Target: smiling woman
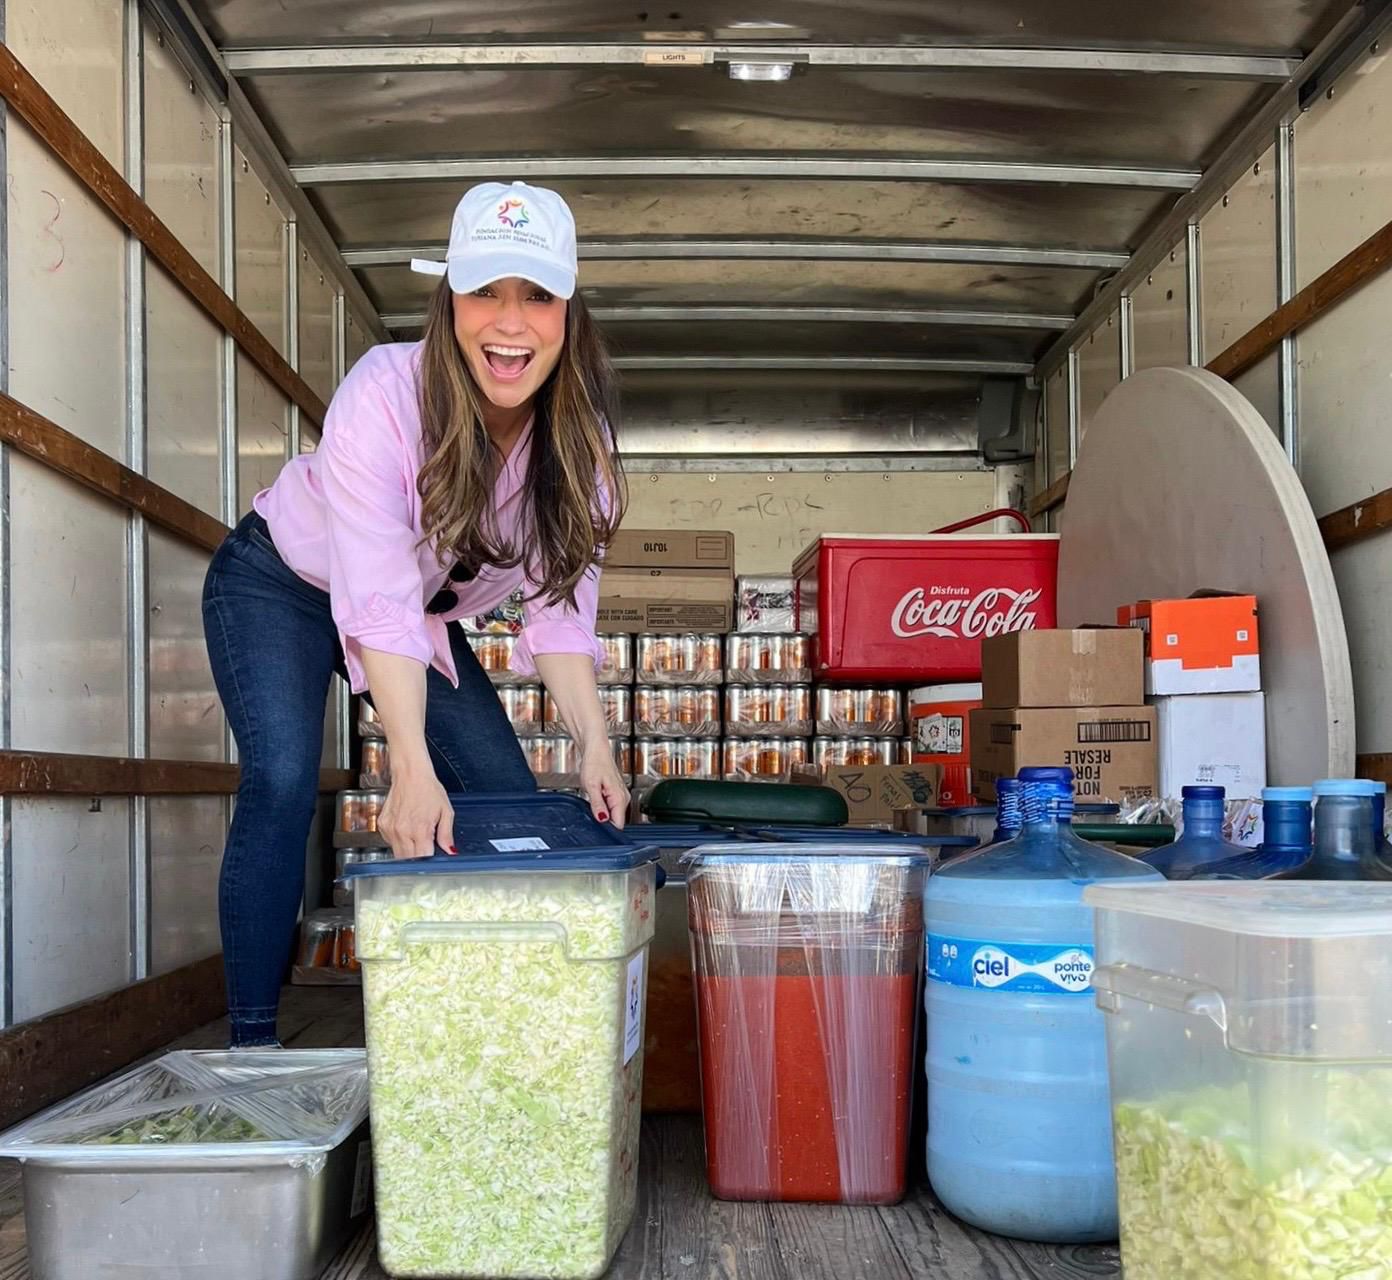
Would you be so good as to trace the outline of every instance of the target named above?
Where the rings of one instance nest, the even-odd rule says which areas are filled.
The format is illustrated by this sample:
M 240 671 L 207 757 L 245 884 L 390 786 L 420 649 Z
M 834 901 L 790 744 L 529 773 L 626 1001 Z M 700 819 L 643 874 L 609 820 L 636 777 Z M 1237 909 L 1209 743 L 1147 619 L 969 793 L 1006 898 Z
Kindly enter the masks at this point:
M 624 493 L 616 446 L 614 376 L 602 339 L 577 292 L 576 233 L 569 209 L 553 191 L 488 183 L 468 191 L 456 208 L 447 263 L 418 266 L 442 277 L 422 342 L 380 345 L 361 357 L 332 399 L 319 449 L 290 463 L 214 556 L 204 590 L 204 619 L 212 667 L 240 751 L 242 781 L 222 867 L 220 910 L 234 1046 L 274 1042 L 279 985 L 303 888 L 303 853 L 314 808 L 326 692 L 335 669 L 372 700 L 385 731 L 394 768 L 378 828 L 399 858 L 455 853 L 451 791 L 517 792 L 536 785 L 493 688 L 454 621 L 495 607 L 521 587 L 527 622 L 514 648 L 513 670 L 542 679 L 578 748 L 581 782 L 597 819 L 623 825 L 629 797 L 611 751 L 595 678 L 605 651 L 594 636 L 600 560 L 622 516 Z

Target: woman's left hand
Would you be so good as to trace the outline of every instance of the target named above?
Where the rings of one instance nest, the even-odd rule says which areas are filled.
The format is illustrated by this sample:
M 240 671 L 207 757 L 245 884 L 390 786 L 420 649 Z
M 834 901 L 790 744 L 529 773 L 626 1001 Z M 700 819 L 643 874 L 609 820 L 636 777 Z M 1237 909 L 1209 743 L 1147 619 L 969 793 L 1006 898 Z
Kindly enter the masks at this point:
M 580 770 L 581 786 L 597 820 L 610 822 L 616 827 L 622 829 L 626 822 L 629 804 L 629 792 L 615 761 L 608 739 L 604 737 L 599 744 L 586 750 L 582 758 Z

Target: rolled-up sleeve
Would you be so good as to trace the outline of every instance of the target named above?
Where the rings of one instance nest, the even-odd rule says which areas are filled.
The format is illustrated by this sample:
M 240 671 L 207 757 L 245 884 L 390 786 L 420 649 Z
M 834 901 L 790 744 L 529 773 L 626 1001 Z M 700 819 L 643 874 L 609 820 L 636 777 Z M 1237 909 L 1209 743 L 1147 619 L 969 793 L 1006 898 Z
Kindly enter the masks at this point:
M 331 611 L 342 642 L 353 691 L 362 692 L 366 686 L 360 653 L 366 648 L 408 657 L 429 665 L 435 653 L 423 606 L 423 587 L 402 453 L 406 445 L 388 399 L 365 359 L 356 366 L 334 396 L 327 415 L 319 453 L 326 504 Z

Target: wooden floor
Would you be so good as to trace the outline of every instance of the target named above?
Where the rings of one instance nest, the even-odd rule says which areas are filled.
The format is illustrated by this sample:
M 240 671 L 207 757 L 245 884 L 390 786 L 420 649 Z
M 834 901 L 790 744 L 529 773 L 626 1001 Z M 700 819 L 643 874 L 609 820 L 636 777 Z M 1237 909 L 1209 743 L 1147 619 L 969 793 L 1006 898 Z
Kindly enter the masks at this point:
M 968 1228 L 947 1214 L 924 1187 L 892 1208 L 851 1208 L 729 1203 L 712 1200 L 706 1188 L 700 1125 L 698 1117 L 651 1117 L 644 1127 L 639 1205 L 635 1221 L 609 1273 L 608 1280 L 940 1280 L 1074 1280 L 1120 1275 L 1115 1247 L 1048 1247 L 998 1238 Z M 357 992 L 331 988 L 290 988 L 282 1005 L 281 1036 L 288 1046 L 304 1048 L 362 1044 L 362 1024 Z M 15 1165 L 0 1161 L 0 1280 L 31 1280 L 24 1241 L 19 1172 Z M 369 1227 L 329 1268 L 322 1280 L 384 1280 Z M 170 1047 L 223 1047 L 225 1025 L 216 1022 Z

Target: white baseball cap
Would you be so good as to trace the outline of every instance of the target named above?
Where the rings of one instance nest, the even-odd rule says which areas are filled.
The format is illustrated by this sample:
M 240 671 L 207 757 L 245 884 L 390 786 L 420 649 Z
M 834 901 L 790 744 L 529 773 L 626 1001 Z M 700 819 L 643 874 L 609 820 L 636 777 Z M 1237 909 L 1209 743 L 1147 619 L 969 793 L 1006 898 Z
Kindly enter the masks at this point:
M 578 267 L 575 219 L 565 201 L 551 190 L 516 182 L 509 185 L 494 183 L 477 185 L 463 195 L 454 212 L 446 262 L 412 259 L 412 270 L 437 276 L 448 275 L 450 287 L 455 294 L 468 293 L 503 278 L 519 277 L 530 281 L 562 299 L 570 299 L 575 293 Z

